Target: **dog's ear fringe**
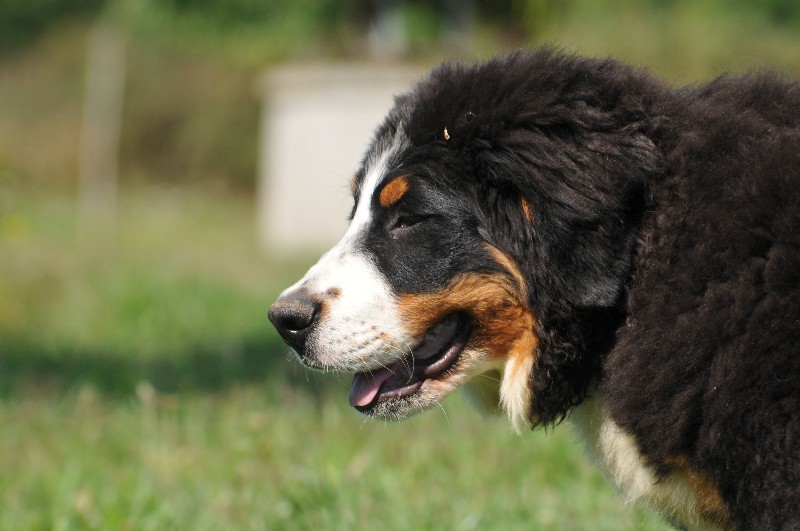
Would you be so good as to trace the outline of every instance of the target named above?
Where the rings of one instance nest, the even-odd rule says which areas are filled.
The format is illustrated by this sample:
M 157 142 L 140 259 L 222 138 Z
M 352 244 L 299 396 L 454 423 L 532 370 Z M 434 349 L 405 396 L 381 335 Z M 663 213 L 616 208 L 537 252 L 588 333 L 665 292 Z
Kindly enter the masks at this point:
M 522 222 L 535 222 L 540 243 L 537 256 L 521 256 L 524 262 L 534 259 L 538 265 L 536 269 L 559 273 L 547 283 L 556 283 L 560 297 L 577 307 L 611 306 L 617 302 L 627 275 L 634 241 L 633 231 L 638 225 L 643 213 L 647 181 L 662 167 L 659 153 L 653 144 L 641 134 L 628 141 L 630 152 L 620 151 L 619 134 L 604 134 L 593 140 L 596 148 L 616 146 L 617 153 L 614 157 L 588 150 L 577 142 L 562 141 L 553 146 L 550 154 L 532 154 L 524 147 L 541 145 L 543 134 L 531 132 L 516 137 L 527 137 L 527 141 L 516 150 L 485 151 L 477 155 L 477 168 L 493 188 L 520 190 L 515 206 Z M 517 234 L 526 232 L 525 227 L 518 227 Z
M 664 171 L 666 164 L 660 152 L 644 133 L 642 124 L 622 124 L 610 129 L 607 122 L 603 131 L 560 129 L 556 136 L 545 128 L 523 128 L 493 139 L 493 149 L 478 149 L 475 155 L 477 178 L 484 181 L 482 188 L 498 190 L 494 195 L 506 200 L 493 202 L 503 219 L 491 236 L 524 266 L 529 285 L 533 286 L 529 303 L 540 321 L 538 333 L 540 342 L 530 380 L 532 401 L 529 421 L 534 425 L 554 425 L 564 420 L 570 409 L 585 399 L 599 373 L 603 354 L 611 348 L 615 332 L 624 319 L 622 304 L 637 240 L 636 234 L 645 210 L 648 182 Z M 502 145 L 506 138 L 511 147 Z
M 614 332 L 622 322 L 621 304 L 636 242 L 636 233 L 644 211 L 647 182 L 659 166 L 659 154 L 649 141 L 638 139 L 630 154 L 620 153 L 612 158 L 594 153 L 578 153 L 582 146 L 563 142 L 558 153 L 547 160 L 534 161 L 521 150 L 519 155 L 513 151 L 487 152 L 480 157 L 482 166 L 491 177 L 486 187 L 506 192 L 495 192 L 495 196 L 505 196 L 505 200 L 493 203 L 503 217 L 504 226 L 495 225 L 492 237 L 522 264 L 531 290 L 529 304 L 540 321 L 540 343 L 530 381 L 532 401 L 531 424 L 550 425 L 562 422 L 571 408 L 584 400 L 600 368 L 601 357 L 610 347 Z M 602 140 L 614 145 L 619 136 L 609 132 Z M 567 175 L 553 168 L 568 166 L 573 171 Z M 537 133 L 529 133 L 532 144 L 540 140 Z M 641 152 L 643 146 L 652 148 L 650 153 Z M 560 157 L 579 161 L 554 160 Z
M 535 425 L 554 425 L 564 420 L 571 408 L 584 400 L 600 370 L 602 354 L 610 349 L 615 332 L 624 318 L 621 304 L 636 240 L 635 236 L 645 204 L 646 181 L 652 176 L 637 165 L 640 155 L 606 164 L 598 163 L 595 172 L 575 166 L 573 175 L 557 175 L 546 167 L 531 164 L 506 153 L 486 154 L 483 163 L 491 176 L 481 187 L 489 223 L 487 238 L 515 258 L 522 266 L 530 291 L 529 305 L 539 320 L 537 335 L 540 340 L 530 378 L 531 397 L 530 424 Z M 598 200 L 589 193 L 599 188 L 605 193 Z

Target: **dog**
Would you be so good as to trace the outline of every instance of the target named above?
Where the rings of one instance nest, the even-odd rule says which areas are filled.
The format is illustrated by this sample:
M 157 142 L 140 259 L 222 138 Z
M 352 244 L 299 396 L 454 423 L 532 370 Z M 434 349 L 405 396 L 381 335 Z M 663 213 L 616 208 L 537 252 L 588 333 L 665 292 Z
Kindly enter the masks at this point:
M 704 85 L 673 89 L 649 73 L 614 60 L 585 58 L 546 48 L 518 52 L 475 65 L 443 64 L 399 97 L 378 129 L 351 184 L 354 201 L 349 227 L 340 241 L 270 307 L 269 318 L 306 367 L 354 373 L 349 403 L 367 416 L 399 420 L 438 403 L 446 395 L 460 386 L 485 410 L 505 412 L 516 430 L 573 421 L 590 455 L 626 498 L 654 508 L 675 525 L 687 529 L 800 529 L 800 84 L 771 73 L 721 77 Z

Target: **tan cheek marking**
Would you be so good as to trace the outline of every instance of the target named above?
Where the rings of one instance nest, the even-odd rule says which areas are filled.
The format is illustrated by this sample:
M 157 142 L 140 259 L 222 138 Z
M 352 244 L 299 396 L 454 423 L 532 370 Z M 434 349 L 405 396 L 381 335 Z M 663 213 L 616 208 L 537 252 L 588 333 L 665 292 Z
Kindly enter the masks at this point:
M 420 337 L 445 316 L 456 311 L 462 311 L 470 315 L 473 327 L 469 342 L 470 348 L 481 356 L 481 361 L 491 364 L 505 362 L 500 390 L 501 403 L 518 432 L 529 420 L 532 401 L 529 384 L 530 373 L 534 365 L 538 341 L 535 331 L 536 318 L 527 306 L 527 288 L 524 278 L 515 261 L 497 248 L 486 243 L 489 252 L 504 271 L 496 273 L 468 273 L 456 278 L 451 284 L 436 293 L 408 295 L 401 297 L 398 303 L 401 318 L 415 337 Z
M 514 287 L 517 292 L 517 296 L 523 304 L 527 299 L 528 294 L 526 281 L 514 259 L 493 245 L 485 243 L 485 247 L 499 265 L 513 276 L 515 283 Z
M 707 476 L 690 466 L 688 462 L 685 458 L 681 457 L 674 461 L 676 472 L 685 476 L 696 494 L 695 501 L 695 505 L 696 509 L 705 519 L 721 528 L 729 529 L 731 526 L 730 517 L 725 504 L 719 492 L 713 483 Z
M 526 199 L 522 198 L 521 201 L 521 205 L 523 213 L 525 217 L 529 222 L 533 222 L 533 213 L 529 204 Z
M 391 181 L 384 186 L 380 193 L 379 198 L 380 205 L 384 208 L 387 208 L 398 202 L 409 189 L 409 184 L 407 176 L 403 175 L 396 178 Z
M 356 190 L 357 183 L 355 178 L 353 178 L 350 182 L 350 189 L 351 195 L 354 195 Z
M 525 303 L 527 296 L 524 279 L 512 259 L 494 247 L 490 247 L 490 251 L 498 262 L 511 276 L 500 273 L 469 273 L 456 278 L 449 286 L 433 294 L 404 295 L 399 301 L 400 315 L 414 336 L 419 337 L 445 316 L 456 311 L 464 311 L 471 316 L 474 328 L 470 343 L 472 348 L 485 352 L 490 360 L 507 359 L 518 356 L 533 356 L 539 341 L 534 334 L 535 318 Z

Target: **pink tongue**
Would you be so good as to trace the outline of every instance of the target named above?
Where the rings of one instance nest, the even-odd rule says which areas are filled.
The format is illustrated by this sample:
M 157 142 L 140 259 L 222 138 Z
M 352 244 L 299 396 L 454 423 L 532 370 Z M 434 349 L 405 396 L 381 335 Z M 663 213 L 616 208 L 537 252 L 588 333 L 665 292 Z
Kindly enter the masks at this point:
M 349 397 L 349 402 L 351 406 L 357 406 L 361 407 L 366 406 L 374 400 L 382 384 L 394 374 L 386 369 L 381 369 L 373 372 L 357 373 L 354 376 Z

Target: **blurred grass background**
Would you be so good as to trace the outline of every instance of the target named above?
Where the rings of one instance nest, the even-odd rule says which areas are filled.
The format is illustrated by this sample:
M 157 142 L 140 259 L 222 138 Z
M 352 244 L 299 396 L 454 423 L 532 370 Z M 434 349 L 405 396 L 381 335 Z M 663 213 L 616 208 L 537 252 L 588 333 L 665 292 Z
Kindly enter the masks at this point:
M 316 258 L 272 256 L 257 245 L 254 204 L 260 100 L 256 82 L 265 69 L 281 63 L 367 60 L 371 3 L 340 0 L 121 0 L 0 0 L 0 471 L 0 529 L 580 529 L 666 529 L 657 517 L 625 505 L 585 460 L 566 427 L 515 437 L 502 421 L 482 419 L 454 396 L 442 408 L 399 425 L 365 422 L 346 405 L 347 379 L 308 373 L 298 367 L 266 321 L 267 306 Z M 475 1 L 468 47 L 448 39 L 444 3 L 411 1 L 396 4 L 406 26 L 406 50 L 392 61 L 428 65 L 444 58 L 479 58 L 522 46 L 548 42 L 589 55 L 611 55 L 651 69 L 676 84 L 700 82 L 722 72 L 771 67 L 800 78 L 800 4 L 795 0 L 561 0 Z M 120 149 L 119 204 L 111 232 L 100 238 L 81 230 L 78 207 L 80 135 L 89 30 L 99 20 L 112 20 L 124 33 L 127 44 L 127 78 Z

